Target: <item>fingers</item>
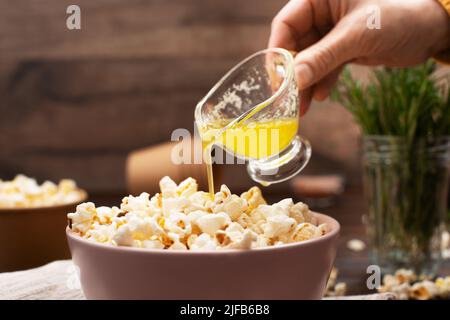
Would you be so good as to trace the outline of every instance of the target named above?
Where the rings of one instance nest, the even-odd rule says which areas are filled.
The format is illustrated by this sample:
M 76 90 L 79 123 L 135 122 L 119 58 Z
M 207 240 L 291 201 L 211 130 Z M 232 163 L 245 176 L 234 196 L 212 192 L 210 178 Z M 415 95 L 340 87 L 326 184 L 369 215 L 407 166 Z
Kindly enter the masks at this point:
M 332 89 L 336 83 L 343 68 L 343 66 L 340 66 L 325 77 L 316 84 L 314 88 L 313 95 L 312 94 L 313 99 L 318 101 L 322 101 L 329 97 L 330 94 Z
M 340 66 L 335 70 L 328 75 L 314 86 L 306 89 L 300 92 L 300 116 L 302 116 L 308 111 L 312 101 L 312 99 L 319 101 L 325 100 L 330 94 L 333 87 L 337 81 L 342 70 L 344 66 Z
M 300 92 L 300 117 L 304 115 L 309 109 L 311 102 L 312 98 L 313 88 L 309 88 Z
M 286 4 L 273 20 L 272 25 L 271 34 L 269 40 L 269 47 L 281 47 L 290 50 L 297 50 L 298 40 L 312 28 L 313 24 L 313 12 L 309 1 L 305 0 L 291 0 Z
M 352 44 L 352 39 L 348 35 L 347 28 L 338 25 L 333 30 L 315 44 L 298 53 L 295 59 L 296 64 L 295 69 L 298 86 L 300 90 L 304 90 L 317 83 L 335 69 L 344 64 L 348 61 L 357 56 L 358 47 Z

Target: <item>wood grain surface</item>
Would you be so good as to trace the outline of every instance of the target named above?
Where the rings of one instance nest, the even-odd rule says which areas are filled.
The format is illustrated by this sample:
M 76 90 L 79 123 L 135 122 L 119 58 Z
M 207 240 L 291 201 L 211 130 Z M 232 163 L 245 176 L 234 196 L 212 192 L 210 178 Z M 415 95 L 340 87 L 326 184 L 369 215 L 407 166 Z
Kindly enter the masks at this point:
M 83 187 L 94 193 L 125 192 L 124 159 L 130 151 L 168 140 L 173 129 L 181 127 L 193 130 L 193 113 L 196 103 L 227 70 L 246 56 L 266 46 L 272 18 L 284 4 L 285 0 L 217 0 L 213 1 L 187 0 L 77 0 L 81 10 L 81 30 L 67 30 L 66 25 L 66 8 L 72 1 L 52 0 L 0 1 L 0 179 L 10 178 L 19 172 L 41 179 L 55 180 L 65 177 L 73 178 Z M 305 118 L 304 133 L 312 139 L 314 150 L 314 164 L 308 169 L 316 172 L 339 170 L 352 177 L 357 159 L 351 118 L 340 107 L 326 105 Z M 244 167 L 227 167 L 226 182 L 243 190 L 252 183 L 246 175 Z M 327 129 L 344 133 L 337 139 L 324 139 Z M 277 188 L 286 189 L 287 183 Z

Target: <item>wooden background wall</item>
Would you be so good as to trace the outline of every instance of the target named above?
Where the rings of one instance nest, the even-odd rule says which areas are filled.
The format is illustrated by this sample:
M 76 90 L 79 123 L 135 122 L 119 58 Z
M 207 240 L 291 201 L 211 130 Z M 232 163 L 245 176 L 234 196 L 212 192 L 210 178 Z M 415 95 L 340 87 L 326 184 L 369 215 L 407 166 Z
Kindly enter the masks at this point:
M 225 71 L 247 55 L 265 47 L 269 33 L 271 19 L 284 4 L 284 0 L 115 0 L 18 0 L 0 2 L 0 178 L 10 178 L 17 173 L 25 173 L 43 179 L 74 178 L 84 187 L 93 192 L 123 192 L 125 185 L 123 170 L 125 156 L 132 150 L 168 140 L 173 129 L 178 127 L 193 128 L 193 111 L 196 103 Z M 327 103 L 316 106 L 302 121 L 301 128 L 313 141 L 314 161 L 308 170 L 315 172 L 340 171 L 352 176 L 357 163 L 357 132 L 350 116 L 339 107 Z M 82 31 L 71 31 L 66 28 L 66 7 L 74 2 L 81 7 Z M 228 180 L 233 183 L 249 184 L 249 180 L 241 168 L 229 168 Z

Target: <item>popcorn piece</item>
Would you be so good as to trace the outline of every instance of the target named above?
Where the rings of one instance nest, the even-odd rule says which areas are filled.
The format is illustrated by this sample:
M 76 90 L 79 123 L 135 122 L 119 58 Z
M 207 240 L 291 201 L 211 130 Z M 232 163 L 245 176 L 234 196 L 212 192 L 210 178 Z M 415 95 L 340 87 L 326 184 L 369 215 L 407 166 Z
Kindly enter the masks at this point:
M 244 250 L 252 248 L 252 245 L 253 241 L 257 239 L 257 236 L 253 231 L 246 229 L 239 240 L 232 242 L 229 246 L 230 248 L 237 249 L 242 249 Z
M 301 202 L 299 202 L 296 204 L 291 206 L 289 213 L 290 217 L 294 218 L 295 219 L 297 223 L 303 223 L 307 222 L 311 223 L 316 224 L 316 222 L 313 216 L 309 210 L 309 207 L 305 204 Z
M 58 186 L 52 182 L 50 181 L 45 181 L 41 186 L 42 192 L 51 195 L 55 195 L 58 191 Z M 69 191 L 77 190 L 76 189 L 76 185 L 74 184 L 73 189 Z M 68 193 L 65 185 L 64 187 L 64 192 L 67 193 Z M 62 182 L 60 182 L 60 187 L 62 184 Z M 66 179 L 65 181 L 67 181 Z
M 222 204 L 217 206 L 213 209 L 213 212 L 225 212 L 229 215 L 231 219 L 235 221 L 239 218 L 241 214 L 247 210 L 247 204 L 245 200 L 235 195 L 232 195 L 232 196 L 228 198 L 229 199 Z
M 184 237 L 192 232 L 192 226 L 186 214 L 180 213 L 172 213 L 165 221 L 165 227 L 168 231 Z
M 281 236 L 285 234 L 289 234 L 296 225 L 296 220 L 285 215 L 275 215 L 267 218 L 266 223 L 262 225 L 262 228 L 265 236 L 269 238 L 273 238 Z
M 170 239 L 171 239 L 173 243 L 172 244 L 168 249 L 171 250 L 187 250 L 187 248 L 184 244 L 180 242 L 180 238 L 178 234 L 173 233 L 169 233 L 168 235 Z
M 60 181 L 59 184 L 58 188 L 64 193 L 69 193 L 77 189 L 76 183 L 72 180 L 68 179 L 64 179 Z
M 386 292 L 390 291 L 391 288 L 399 284 L 399 282 L 395 276 L 388 274 L 387 274 L 383 276 L 383 280 L 382 282 L 383 284 L 379 289 L 380 292 Z
M 79 232 L 82 234 L 86 233 L 89 229 L 94 219 L 97 215 L 95 206 L 92 202 L 89 202 L 78 205 L 75 213 L 69 213 L 68 216 L 71 222 L 71 227 L 73 231 Z
M 176 188 L 177 194 L 181 197 L 188 197 L 196 193 L 198 188 L 198 187 L 197 183 L 195 179 L 189 177 L 179 184 L 180 185 Z
M 417 279 L 417 277 L 414 271 L 406 269 L 400 269 L 395 272 L 395 276 L 398 281 L 398 283 L 411 283 Z
M 420 300 L 428 300 L 434 298 L 438 296 L 439 290 L 435 283 L 427 280 L 426 280 L 414 284 L 411 288 L 410 291 L 410 296 L 415 299 Z
M 322 231 L 317 227 L 310 223 L 300 223 L 296 228 L 292 236 L 292 240 L 296 242 L 299 242 L 319 237 L 322 235 Z
M 319 232 L 322 234 L 320 235 L 324 235 L 326 234 L 330 231 L 330 227 L 326 224 L 321 224 L 318 226 Z
M 272 205 L 267 205 L 259 188 L 255 187 L 239 196 L 233 195 L 226 186 L 222 185 L 220 190 L 212 200 L 207 192 L 198 191 L 196 180 L 189 178 L 178 185 L 167 176 L 160 181 L 161 192 L 150 198 L 149 194 L 144 192 L 138 196 L 129 196 L 124 198 L 120 207 L 96 207 L 91 203 L 80 205 L 75 212 L 68 215 L 72 222 L 71 229 L 82 237 L 90 240 L 113 245 L 153 249 L 188 250 L 249 249 L 280 245 L 287 243 L 302 241 L 318 237 L 328 232 L 328 226 L 324 224 L 317 226 L 314 215 L 310 213 L 308 207 L 301 203 L 294 204 L 292 199 L 286 199 Z M 2 190 L 14 189 L 7 184 L 0 184 Z M 54 186 L 47 184 L 46 189 L 54 191 Z
M 444 278 L 440 277 L 436 279 L 435 283 L 438 289 L 439 293 L 439 297 L 443 299 L 447 299 L 450 298 L 450 276 L 448 276 Z
M 177 195 L 177 186 L 176 184 L 170 177 L 166 176 L 160 180 L 159 186 L 160 184 L 161 193 L 163 197 L 163 198 L 167 198 L 176 197 Z
M 346 283 L 342 282 L 340 282 L 336 284 L 334 288 L 334 292 L 335 296 L 345 296 L 347 290 L 347 286 Z
M 184 210 L 186 214 L 187 213 L 194 211 L 200 210 L 204 210 L 206 207 L 206 203 L 211 200 L 210 199 L 209 193 L 200 191 L 189 196 L 189 206 Z
M 208 234 L 205 233 L 195 238 L 190 247 L 190 249 L 194 251 L 205 250 L 215 250 L 217 247 L 216 243 L 212 237 Z
M 253 243 L 252 247 L 255 248 L 259 248 L 266 247 L 270 245 L 270 239 L 269 239 L 263 235 L 259 234 L 257 234 L 257 238 L 256 239 Z
M 347 242 L 347 248 L 352 251 L 358 252 L 363 251 L 366 247 L 365 243 L 362 241 L 358 239 L 352 239 Z
M 132 234 L 132 238 L 135 240 L 145 240 L 150 239 L 151 236 L 155 235 L 159 235 L 165 232 L 158 223 L 154 217 L 148 217 L 142 218 L 133 214 L 127 216 L 128 223 L 127 224 L 128 228 Z
M 187 214 L 187 220 L 190 224 L 191 228 L 191 232 L 195 234 L 201 234 L 202 232 L 198 224 L 198 219 L 205 215 L 209 214 L 208 213 L 200 210 L 196 210 Z
M 112 240 L 114 236 L 116 230 L 114 225 L 96 225 L 94 229 L 91 229 L 86 232 L 86 236 L 92 240 L 103 243 L 110 243 Z
M 230 219 L 228 215 L 222 212 L 215 214 L 208 214 L 204 215 L 198 219 L 197 218 L 197 223 L 200 228 L 201 231 L 210 235 L 214 235 L 219 229 L 223 229 L 224 228 L 231 223 Z
M 237 242 L 241 240 L 243 236 L 243 234 L 245 230 L 239 223 L 233 222 L 224 230 L 225 234 L 229 237 L 232 242 Z
M 326 292 L 331 291 L 334 287 L 335 286 L 338 273 L 338 269 L 337 269 L 334 267 L 333 267 L 330 273 L 327 283 L 326 288 Z
M 394 286 L 388 291 L 394 293 L 397 299 L 402 300 L 408 300 L 410 295 L 411 287 L 409 283 L 402 283 Z
M 17 175 L 13 181 L 16 185 L 17 189 L 22 193 L 28 196 L 35 196 L 39 195 L 40 191 L 39 185 L 38 185 L 36 180 L 31 178 L 29 178 L 23 175 Z
M 247 213 L 251 212 L 252 211 L 261 205 L 265 205 L 267 204 L 265 200 L 262 195 L 261 189 L 255 186 L 251 188 L 246 192 L 242 193 L 241 198 L 247 201 L 248 205 L 246 212 Z
M 337 278 L 338 274 L 338 270 L 334 267 L 333 267 L 330 273 L 327 283 L 325 291 L 325 296 L 328 297 L 336 297 L 345 296 L 345 295 L 347 291 L 347 284 L 343 282 L 340 282 L 336 283 Z
M 118 228 L 118 229 L 116 233 L 113 238 L 113 241 L 119 246 L 133 246 L 134 241 L 133 236 L 133 234 L 128 225 L 123 225 Z
M 121 209 L 122 210 L 126 212 L 144 212 L 148 210 L 150 202 L 149 201 L 149 194 L 144 192 L 137 197 L 131 196 L 126 197 L 122 200 Z
M 97 208 L 97 215 L 100 223 L 103 224 L 107 224 L 111 223 L 112 219 L 118 215 L 121 211 L 116 207 L 111 208 L 109 207 L 102 206 Z
M 184 212 L 186 207 L 189 205 L 189 200 L 185 198 L 163 198 L 162 201 L 162 211 L 164 215 L 166 217 L 173 213 L 177 213 Z

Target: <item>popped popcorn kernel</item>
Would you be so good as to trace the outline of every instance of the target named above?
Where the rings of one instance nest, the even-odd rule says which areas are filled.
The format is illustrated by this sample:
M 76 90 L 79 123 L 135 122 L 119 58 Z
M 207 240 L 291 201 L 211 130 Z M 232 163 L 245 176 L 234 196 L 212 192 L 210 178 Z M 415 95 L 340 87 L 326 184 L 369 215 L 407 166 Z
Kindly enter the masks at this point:
M 215 214 L 206 214 L 201 217 L 197 220 L 197 223 L 200 228 L 201 231 L 210 235 L 214 235 L 217 231 L 224 228 L 231 222 L 229 216 L 226 214 L 222 212 Z
M 90 228 L 94 221 L 97 216 L 97 211 L 95 205 L 91 202 L 79 204 L 76 208 L 76 212 L 68 214 L 68 218 L 71 222 L 71 226 L 72 230 L 76 231 L 82 234 L 86 233 Z
M 411 287 L 410 292 L 411 297 L 418 300 L 428 300 L 433 298 L 437 296 L 439 292 L 439 290 L 435 283 L 431 281 L 426 280 L 416 283 Z
M 82 237 L 94 241 L 115 246 L 126 246 L 146 249 L 189 250 L 195 251 L 228 249 L 239 250 L 247 250 L 280 245 L 312 239 L 326 234 L 330 230 L 326 224 L 317 225 L 315 217 L 304 203 L 293 204 L 292 199 L 285 199 L 269 206 L 264 199 L 259 188 L 254 187 L 239 196 L 233 194 L 224 184 L 212 199 L 208 192 L 198 191 L 197 181 L 189 177 L 178 185 L 167 176 L 160 180 L 161 192 L 152 197 L 144 192 L 137 196 L 128 196 L 123 198 L 120 207 L 96 207 L 92 202 L 78 205 L 76 212 L 67 214 L 72 223 L 70 228 Z M 54 186 L 47 184 L 47 190 L 54 190 Z
M 251 212 L 252 211 L 262 204 L 267 204 L 265 200 L 262 195 L 261 189 L 255 186 L 251 188 L 248 191 L 241 194 L 241 198 L 247 201 L 248 205 L 246 212 L 247 213 Z

